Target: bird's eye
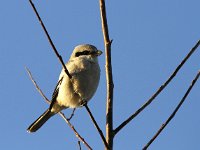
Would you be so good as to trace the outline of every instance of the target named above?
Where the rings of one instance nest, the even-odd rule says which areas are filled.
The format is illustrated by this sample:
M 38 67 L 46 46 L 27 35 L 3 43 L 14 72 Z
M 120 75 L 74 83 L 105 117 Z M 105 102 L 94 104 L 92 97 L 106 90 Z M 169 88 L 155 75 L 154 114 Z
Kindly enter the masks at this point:
M 88 55 L 93 54 L 89 52 L 91 51 L 85 50 L 85 51 L 79 52 L 78 51 L 75 55 L 75 57 L 78 57 L 82 55 Z

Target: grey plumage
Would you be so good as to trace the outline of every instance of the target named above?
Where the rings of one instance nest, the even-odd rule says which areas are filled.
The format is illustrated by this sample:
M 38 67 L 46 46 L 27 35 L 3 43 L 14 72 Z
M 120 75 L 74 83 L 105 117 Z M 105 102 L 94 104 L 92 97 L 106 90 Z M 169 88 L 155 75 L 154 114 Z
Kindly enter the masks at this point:
M 69 78 L 64 71 L 64 70 L 61 71 L 57 85 L 52 96 L 52 100 L 50 106 L 35 122 L 31 124 L 27 130 L 29 132 L 34 132 L 38 130 L 47 120 L 57 113 L 64 109 L 69 108 L 76 108 L 82 106 L 83 103 L 89 101 L 95 93 L 98 86 L 100 75 L 100 70 L 97 57 L 102 54 L 102 52 L 98 50 L 95 46 L 87 44 L 76 46 L 66 66 L 72 78 L 70 80 Z

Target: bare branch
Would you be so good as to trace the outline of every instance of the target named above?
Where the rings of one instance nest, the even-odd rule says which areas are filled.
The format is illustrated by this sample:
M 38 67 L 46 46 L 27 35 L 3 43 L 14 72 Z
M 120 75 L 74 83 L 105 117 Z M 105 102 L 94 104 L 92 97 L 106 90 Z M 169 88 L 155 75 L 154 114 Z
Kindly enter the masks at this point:
M 65 121 L 74 132 L 77 138 L 81 141 L 82 141 L 82 142 L 89 150 L 93 150 L 92 149 L 89 145 L 84 139 L 77 131 L 74 127 L 70 122 L 71 121 L 67 121 L 69 120 L 65 117 L 64 113 L 60 112 L 59 113 L 59 114 Z
M 69 119 L 68 120 L 62 112 L 59 112 L 59 114 L 69 126 L 74 132 L 77 138 L 81 141 L 82 141 L 82 142 L 89 150 L 93 150 L 92 149 L 89 145 L 84 139 L 77 131 L 74 127 L 70 122 Z M 37 90 L 45 100 L 49 105 L 50 103 L 50 102 L 39 87 L 33 77 L 29 69 L 26 67 L 26 71 L 27 71 L 30 78 Z M 70 120 L 72 116 L 71 114 L 70 118 Z M 74 109 L 73 112 L 75 111 Z
M 104 38 L 105 45 L 107 45 L 108 43 L 108 46 L 111 42 L 109 38 L 108 24 L 107 23 L 106 10 L 105 1 L 103 0 L 101 0 L 99 1 L 100 5 L 100 10 L 101 16 L 102 26 L 102 30 Z
M 39 21 L 48 39 L 48 40 L 54 51 L 54 52 L 58 58 L 64 69 L 66 74 L 67 74 L 70 79 L 72 78 L 72 77 L 66 67 L 64 62 L 63 61 L 62 56 L 61 58 L 61 54 L 60 56 L 55 46 L 52 41 L 50 36 L 41 18 L 40 17 L 38 12 L 37 11 L 37 10 L 34 5 L 32 1 L 33 0 L 29 0 L 30 3 Z
M 106 14 L 106 10 L 105 1 L 103 0 L 101 0 L 99 1 L 100 5 L 100 9 L 102 25 L 102 29 L 104 40 L 105 48 L 106 66 L 106 71 L 107 89 L 107 97 L 106 120 L 106 139 L 110 149 L 113 149 L 113 137 L 114 139 L 113 132 L 113 89 L 114 87 L 112 73 L 111 55 L 111 47 L 112 41 L 110 41 L 109 36 L 107 20 Z
M 32 82 L 36 88 L 37 90 L 48 104 L 50 104 L 50 102 L 46 96 L 44 94 L 37 84 L 32 75 L 30 71 L 26 66 L 25 68 Z
M 193 54 L 200 44 L 200 39 L 190 51 L 187 55 L 177 67 L 175 70 L 163 85 L 161 85 L 159 89 L 155 92 L 149 100 L 135 112 L 127 119 L 117 127 L 114 131 L 115 136 L 123 127 L 124 127 L 134 118 L 148 106 L 163 90 L 170 82 L 176 75 L 181 68 L 190 57 Z
M 196 76 L 193 80 L 191 84 L 181 100 L 173 112 L 166 121 L 167 122 L 163 123 L 159 130 L 157 132 L 148 143 L 144 146 L 143 150 L 146 150 L 154 141 L 163 130 L 173 118 L 176 114 L 180 108 L 183 103 L 186 99 L 193 87 L 198 79 L 200 75 L 200 71 L 199 71 Z
M 107 149 L 108 147 L 108 143 L 107 143 L 102 131 L 101 130 L 97 123 L 90 110 L 87 104 L 88 103 L 84 104 L 85 107 L 90 117 L 96 128 L 99 133 L 100 137 L 101 137 L 104 144 Z

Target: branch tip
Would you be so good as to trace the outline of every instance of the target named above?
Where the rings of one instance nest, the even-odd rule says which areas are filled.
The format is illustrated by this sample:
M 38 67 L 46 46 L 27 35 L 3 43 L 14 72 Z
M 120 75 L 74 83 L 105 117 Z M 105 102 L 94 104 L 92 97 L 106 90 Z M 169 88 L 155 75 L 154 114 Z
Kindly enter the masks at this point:
M 200 70 L 196 75 L 194 79 L 192 80 L 191 84 L 188 88 L 184 95 L 177 106 L 176 107 L 172 113 L 165 122 L 165 123 L 162 124 L 160 128 L 156 133 L 143 148 L 143 150 L 146 150 L 154 141 L 160 134 L 164 129 L 170 122 L 174 117 L 179 110 L 182 105 L 191 91 L 193 87 L 197 81 L 200 75 Z
M 170 76 L 158 89 L 142 106 L 129 117 L 123 122 L 114 130 L 114 134 L 116 134 L 123 128 L 133 119 L 139 114 L 149 105 L 153 102 L 153 101 L 165 88 L 172 80 L 183 66 L 195 51 L 196 51 L 200 44 L 200 40 L 198 40 L 198 41 L 195 45 L 189 52 L 181 62 L 176 68 L 172 74 Z

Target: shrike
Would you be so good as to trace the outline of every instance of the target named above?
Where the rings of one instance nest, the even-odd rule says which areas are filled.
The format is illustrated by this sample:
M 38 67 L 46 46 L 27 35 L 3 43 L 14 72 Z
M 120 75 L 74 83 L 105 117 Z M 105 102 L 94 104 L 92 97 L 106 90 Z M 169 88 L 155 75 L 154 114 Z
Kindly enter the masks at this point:
M 102 51 L 98 50 L 95 46 L 87 44 L 83 44 L 85 45 L 78 45 L 74 50 L 66 66 L 72 78 L 70 79 L 65 72 L 64 69 L 61 71 L 58 82 L 53 93 L 51 102 L 50 106 L 36 121 L 31 124 L 27 130 L 29 132 L 34 132 L 38 130 L 48 119 L 62 110 L 68 108 L 75 108 L 80 107 L 91 99 L 97 89 L 100 77 L 100 68 L 98 62 L 98 58 L 102 53 Z

